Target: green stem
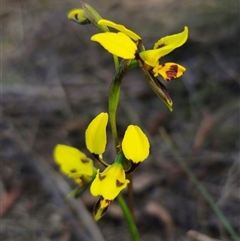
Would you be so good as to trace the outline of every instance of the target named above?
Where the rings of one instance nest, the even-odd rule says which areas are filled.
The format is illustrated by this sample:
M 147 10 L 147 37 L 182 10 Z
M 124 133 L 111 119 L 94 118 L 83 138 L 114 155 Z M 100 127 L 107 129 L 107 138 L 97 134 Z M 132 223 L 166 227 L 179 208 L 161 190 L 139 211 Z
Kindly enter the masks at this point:
M 120 146 L 119 146 L 117 129 L 116 122 L 116 114 L 119 101 L 120 93 L 120 88 L 123 77 L 126 75 L 130 61 L 131 60 L 123 60 L 118 68 L 110 87 L 109 100 L 109 114 L 110 122 L 112 133 L 113 138 L 117 154 L 120 150 Z
M 119 61 L 117 56 L 115 55 L 113 55 L 113 57 L 115 69 L 117 72 L 117 70 L 119 66 Z
M 119 151 L 118 135 L 116 123 L 116 113 L 118 105 L 120 93 L 120 85 L 117 84 L 113 81 L 110 87 L 109 100 L 109 116 L 111 128 L 113 138 L 116 151 L 117 154 Z
M 140 241 L 140 237 L 136 226 L 132 215 L 128 208 L 128 207 L 125 201 L 121 195 L 120 193 L 117 198 L 118 203 L 120 206 L 124 215 L 125 219 L 127 222 L 128 227 L 131 234 L 131 240 L 134 241 Z
M 123 78 L 126 74 L 128 70 L 128 67 L 131 61 L 132 60 L 124 60 L 120 63 L 120 67 L 115 61 L 115 67 L 117 68 L 116 73 L 110 87 L 109 100 L 109 116 L 112 133 L 116 151 L 117 155 L 119 152 L 120 154 L 121 148 L 118 141 L 118 135 L 116 121 L 116 114 L 118 106 L 120 94 L 120 90 L 121 84 Z M 118 194 L 117 200 L 121 208 L 130 231 L 132 241 L 140 241 L 140 237 L 136 226 L 132 215 L 126 203 L 120 194 L 119 196 Z
M 226 218 L 225 216 L 215 203 L 213 199 L 206 189 L 199 181 L 186 164 L 179 154 L 175 149 L 169 135 L 166 132 L 164 128 L 160 129 L 160 133 L 163 139 L 170 149 L 172 153 L 178 162 L 179 164 L 188 176 L 191 181 L 198 189 L 202 195 L 211 207 L 218 217 L 222 224 L 231 236 L 232 237 L 234 241 L 240 241 L 240 238 L 234 230 L 229 222 Z

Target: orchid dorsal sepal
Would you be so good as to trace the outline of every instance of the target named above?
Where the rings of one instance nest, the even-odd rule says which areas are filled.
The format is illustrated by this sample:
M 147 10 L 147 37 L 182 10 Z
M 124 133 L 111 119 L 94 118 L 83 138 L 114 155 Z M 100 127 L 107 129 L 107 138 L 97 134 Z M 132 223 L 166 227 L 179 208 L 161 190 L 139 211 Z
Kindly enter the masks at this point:
M 134 32 L 128 29 L 123 25 L 114 23 L 115 22 L 106 19 L 103 19 L 99 20 L 98 24 L 100 25 L 104 25 L 115 29 L 125 34 L 132 39 L 137 42 L 137 41 L 141 40 L 141 37 Z
M 96 34 L 91 37 L 91 40 L 97 42 L 103 46 L 108 52 L 124 59 L 133 59 L 135 58 L 135 54 L 137 50 L 137 46 L 136 45 L 128 36 L 123 33 L 119 32 L 120 33 L 113 33 L 107 32 L 109 33 L 102 33 Z

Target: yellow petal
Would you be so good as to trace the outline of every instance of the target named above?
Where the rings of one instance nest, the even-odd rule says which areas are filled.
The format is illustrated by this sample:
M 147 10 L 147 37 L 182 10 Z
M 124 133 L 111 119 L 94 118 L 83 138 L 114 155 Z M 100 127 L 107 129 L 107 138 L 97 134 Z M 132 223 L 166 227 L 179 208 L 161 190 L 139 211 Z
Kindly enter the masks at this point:
M 76 148 L 70 146 L 59 144 L 54 148 L 54 151 L 53 153 L 55 162 L 60 165 L 60 168 L 63 173 L 72 178 L 78 178 L 82 176 L 83 175 L 92 176 L 95 171 L 92 160 L 89 158 L 82 152 Z
M 82 9 L 72 9 L 68 14 L 68 18 L 71 20 L 80 24 L 84 24 L 89 23 L 91 22 L 85 17 L 84 10 Z
M 105 25 L 109 27 L 113 28 L 125 34 L 132 39 L 136 41 L 140 40 L 141 38 L 141 37 L 137 35 L 137 34 L 132 31 L 128 29 L 123 25 L 117 24 L 109 20 L 103 19 L 102 19 L 97 23 L 100 25 Z
M 130 181 L 126 179 L 126 175 L 121 163 L 115 162 L 111 166 L 107 167 L 101 174 L 98 169 L 98 171 L 96 176 L 90 187 L 90 191 L 93 196 L 102 196 L 103 198 L 107 200 L 111 200 L 115 199 L 118 194 L 125 188 L 129 182 Z
M 106 33 L 102 33 L 96 34 L 91 37 L 91 40 L 97 42 L 103 46 L 106 50 L 112 54 L 122 58 L 125 59 L 134 59 L 135 57 L 135 52 L 137 51 L 137 47 L 135 43 L 126 35 L 122 33 L 112 33 L 108 32 Z
M 139 127 L 135 125 L 129 125 L 125 133 L 122 143 L 122 149 L 124 154 L 126 158 L 136 163 L 144 161 L 148 156 L 149 155 L 149 151 L 150 145 L 147 137 Z
M 188 37 L 188 29 L 189 28 L 185 27 L 183 32 L 173 35 L 165 37 L 161 39 L 154 45 L 154 49 L 143 51 L 139 54 L 142 60 L 148 65 L 154 68 L 157 64 L 159 60 L 159 59 L 168 54 L 185 43 Z
M 87 128 L 85 134 L 85 139 L 87 148 L 90 152 L 95 154 L 100 155 L 104 153 L 107 141 L 106 128 L 108 120 L 108 114 L 103 112 L 101 113 L 93 119 Z
M 162 38 L 157 42 L 155 43 L 154 48 L 155 49 L 161 48 L 167 46 L 171 46 L 172 49 L 179 47 L 185 43 L 188 37 L 188 27 L 185 26 L 184 29 L 184 31 L 180 33 L 168 36 Z
M 54 148 L 54 150 L 53 155 L 54 153 L 54 158 L 55 162 L 59 164 L 60 165 L 64 164 L 69 161 L 68 160 L 72 161 L 75 160 L 79 160 L 83 158 L 87 158 L 87 156 L 82 152 L 76 148 L 70 146 L 59 144 Z
M 146 64 L 152 67 L 153 68 L 155 67 L 159 60 L 163 55 L 162 54 L 162 49 L 159 49 L 155 50 L 147 50 L 139 53 L 139 54 L 141 58 L 144 62 Z
M 166 81 L 170 81 L 175 79 L 181 77 L 186 70 L 183 66 L 180 65 L 175 63 L 166 63 L 162 65 L 160 65 L 158 66 L 158 70 L 157 68 L 155 75 L 160 74 L 163 78 Z

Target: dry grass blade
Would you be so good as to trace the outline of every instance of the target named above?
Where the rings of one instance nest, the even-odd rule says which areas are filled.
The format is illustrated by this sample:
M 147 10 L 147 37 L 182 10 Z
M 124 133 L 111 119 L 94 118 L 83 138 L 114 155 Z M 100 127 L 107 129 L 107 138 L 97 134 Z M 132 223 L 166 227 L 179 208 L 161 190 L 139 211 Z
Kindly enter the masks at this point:
M 190 230 L 187 232 L 187 236 L 194 239 L 196 241 L 219 241 L 221 240 L 211 238 L 201 233 L 194 230 Z

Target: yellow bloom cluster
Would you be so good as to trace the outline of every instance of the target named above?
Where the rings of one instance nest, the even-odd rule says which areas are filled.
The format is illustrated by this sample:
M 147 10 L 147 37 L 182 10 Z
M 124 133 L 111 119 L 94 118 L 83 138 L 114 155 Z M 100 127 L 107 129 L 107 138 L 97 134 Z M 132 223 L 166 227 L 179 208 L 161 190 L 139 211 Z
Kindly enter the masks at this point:
M 111 27 L 119 31 L 118 33 L 99 33 L 92 36 L 91 40 L 100 43 L 106 50 L 112 54 L 125 59 L 135 59 L 143 63 L 144 68 L 148 70 L 152 71 L 155 77 L 161 75 L 163 79 L 167 81 L 172 80 L 181 76 L 185 71 L 184 67 L 180 65 L 175 63 L 171 63 L 159 64 L 159 60 L 164 56 L 168 54 L 185 43 L 188 37 L 188 28 L 184 26 L 184 31 L 180 33 L 169 36 L 162 38 L 155 43 L 153 49 L 138 52 L 137 44 L 141 39 L 137 34 L 126 28 L 122 25 L 117 24 L 109 20 L 101 19 L 97 24 Z
M 119 57 L 123 59 L 130 60 L 130 68 L 138 66 L 142 69 L 146 77 L 146 79 L 149 85 L 157 95 L 166 105 L 171 112 L 173 103 L 167 89 L 157 78 L 160 74 L 165 81 L 170 81 L 175 79 L 181 77 L 186 70 L 182 65 L 173 62 L 163 63 L 160 62 L 162 58 L 177 48 L 183 45 L 187 41 L 188 35 L 188 27 L 185 26 L 183 31 L 179 33 L 161 38 L 155 43 L 152 49 L 145 50 L 140 36 L 123 25 L 115 23 L 106 19 L 102 19 L 96 11 L 90 6 L 82 2 L 83 9 L 73 9 L 68 15 L 69 19 L 80 24 L 92 23 L 99 29 L 101 33 L 96 34 L 91 37 L 91 40 L 99 43 L 110 53 L 114 56 L 114 62 L 119 61 L 115 59 Z M 113 28 L 119 32 L 110 32 L 108 27 Z
M 184 44 L 188 37 L 188 29 L 186 26 L 182 32 L 162 38 L 155 43 L 152 49 L 146 50 L 139 35 L 124 26 L 102 18 L 92 7 L 85 3 L 81 2 L 83 9 L 74 9 L 68 13 L 68 18 L 81 25 L 92 23 L 97 27 L 100 33 L 96 34 L 91 37 L 92 41 L 97 42 L 110 53 L 113 55 L 116 70 L 116 74 L 110 87 L 109 104 L 110 121 L 115 145 L 117 152 L 114 162 L 111 165 L 104 161 L 103 156 L 107 143 L 107 134 L 106 130 L 109 118 L 108 113 L 102 112 L 93 119 L 88 126 L 85 132 L 85 137 L 86 147 L 96 160 L 105 166 L 105 170 L 96 169 L 93 164 L 93 161 L 82 152 L 76 148 L 65 145 L 57 145 L 54 150 L 54 159 L 59 166 L 61 171 L 76 182 L 80 186 L 90 183 L 90 191 L 93 196 L 101 196 L 95 206 L 94 213 L 95 221 L 102 217 L 111 202 L 118 196 L 120 192 L 126 188 L 130 181 L 126 178 L 126 174 L 130 173 L 142 162 L 148 157 L 150 146 L 148 139 L 140 127 L 133 125 L 129 125 L 126 130 L 120 145 L 118 139 L 116 123 L 116 111 L 118 105 L 121 81 L 125 73 L 131 68 L 138 66 L 142 69 L 146 77 L 147 82 L 153 90 L 172 111 L 172 101 L 165 86 L 156 78 L 160 75 L 166 81 L 170 81 L 183 75 L 186 69 L 182 66 L 174 62 L 164 63 L 160 62 L 163 57 Z M 109 28 L 117 29 L 117 32 L 110 32 Z M 118 57 L 124 59 L 119 66 Z
M 101 196 L 101 200 L 99 202 L 99 209 L 96 213 L 95 219 L 100 218 L 102 211 L 109 205 L 111 201 L 115 199 L 122 190 L 127 187 L 129 181 L 126 176 L 122 161 L 123 157 L 124 157 L 131 162 L 135 163 L 139 163 L 143 161 L 148 157 L 150 145 L 147 137 L 139 127 L 135 125 L 129 125 L 123 138 L 121 147 L 122 151 L 118 154 L 114 163 L 106 167 L 101 173 L 100 170 L 96 170 L 91 159 L 87 157 L 84 153 L 75 148 L 64 145 L 57 145 L 54 150 L 54 158 L 56 162 L 60 166 L 60 170 L 69 177 L 75 180 L 75 182 L 81 185 L 85 182 L 93 181 L 90 187 L 91 194 L 94 196 Z M 106 127 L 108 122 L 108 113 L 99 113 L 91 122 L 87 128 L 85 134 L 86 148 L 99 160 L 104 152 L 105 152 L 107 141 Z

